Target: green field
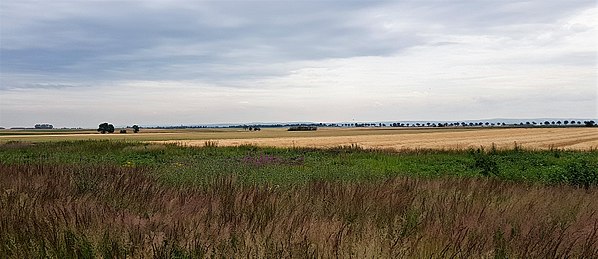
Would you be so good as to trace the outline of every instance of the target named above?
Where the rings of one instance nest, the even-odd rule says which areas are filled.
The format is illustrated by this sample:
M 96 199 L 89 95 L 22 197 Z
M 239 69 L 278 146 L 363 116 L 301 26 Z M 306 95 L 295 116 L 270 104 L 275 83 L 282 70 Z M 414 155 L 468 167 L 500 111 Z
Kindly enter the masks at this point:
M 13 258 L 38 257 L 64 258 L 123 257 L 310 257 L 517 257 L 597 257 L 598 251 L 598 151 L 572 151 L 556 150 L 534 151 L 517 149 L 507 150 L 367 150 L 354 146 L 324 149 L 240 147 L 201 147 L 186 147 L 138 142 L 105 141 L 9 142 L 0 145 L 0 233 L 0 256 Z

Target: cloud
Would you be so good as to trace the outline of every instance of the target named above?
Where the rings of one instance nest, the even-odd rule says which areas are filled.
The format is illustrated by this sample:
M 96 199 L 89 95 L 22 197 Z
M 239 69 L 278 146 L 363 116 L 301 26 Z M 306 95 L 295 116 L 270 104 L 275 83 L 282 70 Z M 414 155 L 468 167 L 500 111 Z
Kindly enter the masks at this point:
M 26 125 L 42 121 L 54 121 L 60 125 L 79 125 L 94 126 L 96 120 L 131 121 L 159 124 L 260 121 L 317 120 L 458 119 L 502 117 L 598 116 L 596 85 L 597 8 L 594 1 L 436 1 L 223 1 L 0 1 L 0 125 Z M 95 108 L 107 103 L 111 104 L 105 109 Z

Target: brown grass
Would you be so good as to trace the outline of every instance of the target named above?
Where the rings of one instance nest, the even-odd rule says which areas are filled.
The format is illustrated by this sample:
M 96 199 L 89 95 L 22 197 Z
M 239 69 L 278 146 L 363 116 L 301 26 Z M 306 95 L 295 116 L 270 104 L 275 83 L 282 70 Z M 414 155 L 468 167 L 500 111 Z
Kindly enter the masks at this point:
M 76 166 L 33 164 L 27 165 L 0 165 L 0 257 L 24 258 L 41 257 L 88 257 L 93 255 L 108 257 L 170 257 L 179 255 L 241 257 L 483 257 L 545 258 L 566 257 L 598 258 L 598 189 L 585 190 L 568 187 L 531 186 L 484 179 L 460 179 L 454 178 L 432 179 L 399 178 L 381 182 L 354 183 L 314 182 L 305 185 L 284 187 L 265 185 L 254 186 L 237 183 L 233 178 L 220 179 L 206 186 L 165 186 L 148 177 L 143 168 L 126 168 L 107 166 Z

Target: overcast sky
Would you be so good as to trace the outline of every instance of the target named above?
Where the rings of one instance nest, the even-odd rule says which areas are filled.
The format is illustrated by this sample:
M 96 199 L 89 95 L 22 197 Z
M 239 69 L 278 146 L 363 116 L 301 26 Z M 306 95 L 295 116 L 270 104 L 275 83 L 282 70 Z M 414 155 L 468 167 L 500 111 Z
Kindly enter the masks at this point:
M 47 122 L 59 127 L 94 127 L 105 121 L 118 125 L 167 125 L 236 122 L 315 121 L 454 120 L 493 118 L 598 117 L 597 97 L 598 9 L 595 0 L 480 1 L 456 0 L 396 1 L 46 1 L 1 0 L 0 5 L 0 127 L 27 126 Z

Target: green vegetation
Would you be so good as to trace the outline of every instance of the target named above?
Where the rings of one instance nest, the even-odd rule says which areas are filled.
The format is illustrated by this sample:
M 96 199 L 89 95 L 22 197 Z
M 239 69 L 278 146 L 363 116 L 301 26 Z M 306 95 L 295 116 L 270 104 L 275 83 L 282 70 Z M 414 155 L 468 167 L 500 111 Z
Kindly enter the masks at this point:
M 256 257 L 263 258 L 299 257 L 434 258 L 456 257 L 537 258 L 598 258 L 598 152 L 512 150 L 406 150 L 400 151 L 366 150 L 353 146 L 322 150 L 260 148 L 252 146 L 218 147 L 216 142 L 207 143 L 203 148 L 116 141 L 77 141 L 40 143 L 12 142 L 0 144 L 0 258 L 148 258 Z
M 439 177 L 444 176 L 489 177 L 512 181 L 527 182 L 538 182 L 547 184 L 570 183 L 574 185 L 597 185 L 598 151 L 587 152 L 554 150 L 542 151 L 532 151 L 519 149 L 507 150 L 471 150 L 467 151 L 447 150 L 409 150 L 397 151 L 363 150 L 356 146 L 342 147 L 324 150 L 318 149 L 288 148 L 260 148 L 252 146 L 230 147 L 219 147 L 212 142 L 207 142 L 207 147 L 182 147 L 174 145 L 158 145 L 134 142 L 110 141 L 74 141 L 41 143 L 11 142 L 0 146 L 0 161 L 5 164 L 24 164 L 31 163 L 92 165 L 110 165 L 151 168 L 152 172 L 162 180 L 171 183 L 179 184 L 208 182 L 215 178 L 225 175 L 234 175 L 240 182 L 255 183 L 292 184 L 321 180 L 359 181 L 368 180 L 382 180 L 399 176 Z

